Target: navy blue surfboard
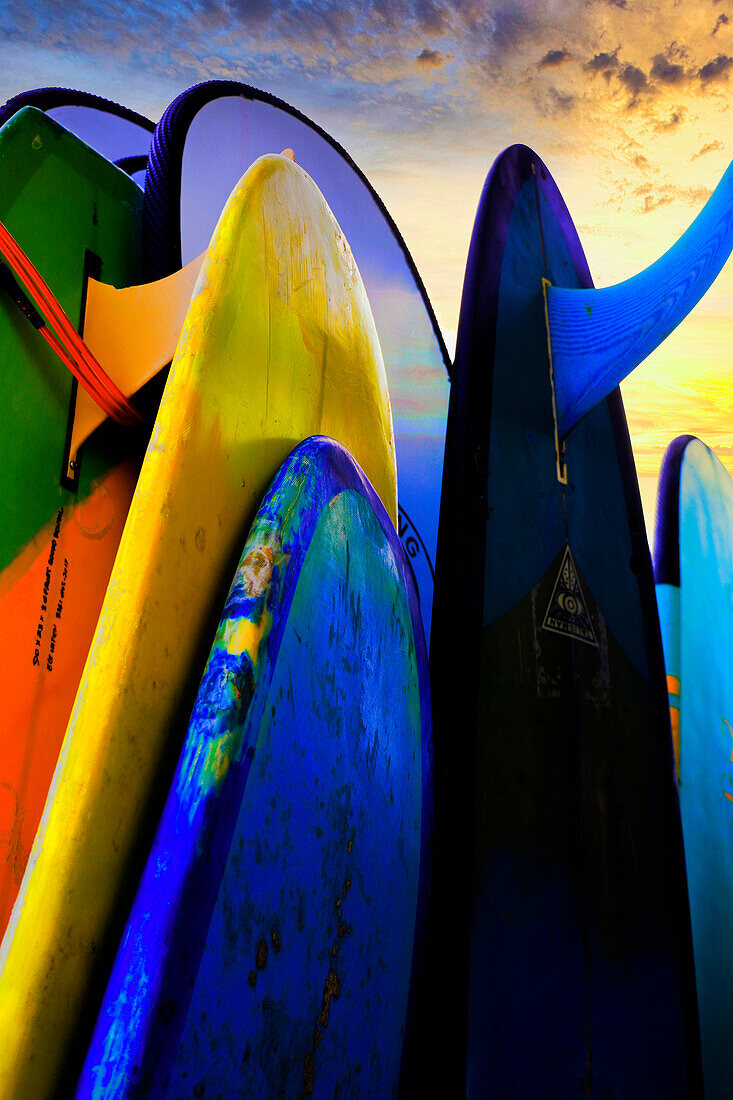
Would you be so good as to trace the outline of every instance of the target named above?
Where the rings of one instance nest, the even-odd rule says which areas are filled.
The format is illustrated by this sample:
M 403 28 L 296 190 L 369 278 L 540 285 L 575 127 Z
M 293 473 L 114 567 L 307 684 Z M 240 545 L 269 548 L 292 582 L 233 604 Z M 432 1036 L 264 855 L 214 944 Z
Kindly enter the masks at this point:
M 321 128 L 284 101 L 236 81 L 220 80 L 200 84 L 181 94 L 165 111 L 154 133 L 144 199 L 144 229 L 145 255 L 150 279 L 166 276 L 205 250 L 225 200 L 244 171 L 258 156 L 290 148 L 324 195 L 353 251 L 374 316 L 389 385 L 394 426 L 398 480 L 400 537 L 416 580 L 426 634 L 429 642 L 442 470 L 449 391 L 450 360 L 424 286 L 406 244 L 377 193 L 345 150 Z
M 684 1097 L 700 1095 L 700 1061 L 686 884 L 660 638 L 649 553 L 621 398 L 617 391 L 589 412 L 562 441 L 556 432 L 543 281 L 570 288 L 591 286 L 589 270 L 566 207 L 543 162 L 524 146 L 513 146 L 498 158 L 487 180 L 474 227 L 463 293 L 449 417 L 437 563 L 431 658 L 435 732 L 435 846 L 425 1007 L 417 1049 L 441 1049 L 417 1081 L 451 1096 Z M 457 699 L 463 700 L 463 721 L 456 722 Z
M 404 1036 L 412 1014 L 410 982 L 420 954 L 432 812 L 431 719 L 426 649 L 413 581 L 395 531 L 375 492 L 343 447 L 319 436 L 297 447 L 274 480 L 249 534 L 201 685 L 174 780 L 112 973 L 76 1096 L 397 1096 L 402 1072 Z
M 655 578 L 665 656 L 671 720 L 676 739 L 682 821 L 686 855 L 698 996 L 706 1100 L 725 1100 L 731 1093 L 733 1062 L 730 1023 L 733 1012 L 733 857 L 733 668 L 731 657 L 733 620 L 733 480 L 716 455 L 696 437 L 682 435 L 667 448 L 660 477 L 655 540 Z

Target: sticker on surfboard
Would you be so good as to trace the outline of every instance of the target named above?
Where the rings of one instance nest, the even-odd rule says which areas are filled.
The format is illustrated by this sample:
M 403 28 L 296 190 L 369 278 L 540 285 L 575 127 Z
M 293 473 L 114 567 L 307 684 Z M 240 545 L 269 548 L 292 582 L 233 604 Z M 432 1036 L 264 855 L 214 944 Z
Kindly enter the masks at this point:
M 598 643 L 582 590 L 576 566 L 569 545 L 566 548 L 543 623 L 543 629 L 587 643 L 598 648 Z

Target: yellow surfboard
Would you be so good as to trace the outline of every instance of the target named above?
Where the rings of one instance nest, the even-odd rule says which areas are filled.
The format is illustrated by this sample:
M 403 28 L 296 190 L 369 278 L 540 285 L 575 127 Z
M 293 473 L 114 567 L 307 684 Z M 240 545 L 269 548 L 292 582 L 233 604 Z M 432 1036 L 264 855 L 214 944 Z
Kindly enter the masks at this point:
M 322 195 L 304 171 L 285 156 L 263 156 L 248 170 L 228 201 L 207 251 L 163 396 L 42 821 L 0 957 L 0 1095 L 29 1098 L 60 1095 L 73 1084 L 74 1063 L 102 993 L 126 907 L 134 892 L 154 816 L 170 775 L 237 559 L 260 498 L 287 454 L 301 439 L 319 432 L 345 444 L 365 470 L 394 522 L 397 508 L 393 432 L 386 379 L 371 311 L 352 254 Z

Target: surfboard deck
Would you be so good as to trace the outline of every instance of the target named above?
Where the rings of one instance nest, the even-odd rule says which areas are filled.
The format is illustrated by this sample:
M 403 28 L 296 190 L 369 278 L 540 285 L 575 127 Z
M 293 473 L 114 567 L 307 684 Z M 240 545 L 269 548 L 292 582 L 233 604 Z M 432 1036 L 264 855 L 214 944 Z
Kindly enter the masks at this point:
M 679 816 L 650 562 L 628 438 L 618 393 L 596 408 L 568 435 L 562 455 L 556 444 L 542 279 L 565 286 L 590 286 L 590 276 L 571 218 L 545 166 L 528 148 L 515 145 L 499 157 L 486 182 L 475 224 L 463 293 L 446 453 L 431 653 L 435 738 L 435 857 L 430 971 L 441 974 L 435 990 L 429 990 L 424 1042 L 443 1044 L 437 1080 L 447 1095 L 696 1096 L 699 1080 L 694 987 Z M 464 698 L 470 716 L 456 739 L 455 697 Z M 429 1017 L 448 1002 L 454 1010 L 437 1033 Z M 450 941 L 452 965 L 437 971 Z
M 82 1097 L 240 1093 L 255 1096 L 316 1094 L 397 1096 L 416 939 L 425 899 L 431 807 L 431 729 L 427 655 L 414 583 L 395 531 L 374 491 L 343 447 L 318 436 L 304 442 L 289 456 L 266 495 L 246 543 L 205 670 L 172 786 L 114 967 L 76 1095 Z
M 3 711 L 0 755 L 0 936 L 5 930 L 37 828 L 107 584 L 144 451 L 146 436 L 106 423 L 83 450 L 75 486 L 64 477 L 67 437 L 77 389 L 75 380 L 4 292 L 0 297 L 0 391 L 3 410 L 5 483 L 0 528 L 0 694 Z M 0 217 L 42 274 L 73 323 L 82 327 L 86 279 L 91 271 L 111 282 L 137 281 L 141 276 L 141 191 L 129 178 L 36 109 L 26 108 L 0 128 Z
M 673 442 L 666 452 L 661 471 L 655 542 L 655 574 L 666 665 L 672 727 L 677 732 L 680 802 L 687 867 L 700 1020 L 705 1096 L 710 1100 L 721 1100 L 729 1094 L 733 1065 L 728 1023 L 733 1009 L 733 951 L 727 933 L 733 919 L 733 857 L 729 840 L 733 821 L 733 684 L 731 678 L 729 639 L 733 636 L 733 612 L 730 595 L 733 582 L 733 481 L 715 454 L 697 438 L 684 435 Z
M 372 315 L 349 247 L 320 193 L 304 171 L 285 157 L 261 157 L 244 176 L 223 211 L 204 263 L 165 389 L 66 736 L 62 757 L 0 958 L 0 1025 L 6 1035 L 0 1053 L 0 1090 L 40 1096 L 52 1094 L 69 1069 L 79 1042 L 86 1044 L 151 835 L 148 827 L 162 803 L 244 536 L 266 487 L 291 448 L 313 432 L 328 434 L 348 446 L 396 520 L 396 480 L 388 392 Z

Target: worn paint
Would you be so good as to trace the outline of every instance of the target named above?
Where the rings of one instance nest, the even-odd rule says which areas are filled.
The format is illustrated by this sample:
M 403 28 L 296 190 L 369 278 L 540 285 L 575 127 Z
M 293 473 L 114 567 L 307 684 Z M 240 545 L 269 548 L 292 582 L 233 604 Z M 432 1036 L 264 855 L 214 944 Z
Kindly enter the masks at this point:
M 431 817 L 431 728 L 425 647 L 414 585 L 395 531 L 372 491 L 344 450 L 318 438 L 301 445 L 283 466 L 257 516 L 234 580 L 194 708 L 181 760 L 108 988 L 77 1096 L 178 1096 L 198 1085 L 216 1095 L 233 1087 L 247 1095 L 331 1093 L 360 1067 L 350 1095 L 396 1096 L 419 920 L 425 899 L 425 865 Z M 251 564 L 265 546 L 279 546 L 268 581 L 251 594 Z M 230 648 L 245 623 L 264 624 L 256 654 Z M 176 1005 L 163 1023 L 162 1005 Z

